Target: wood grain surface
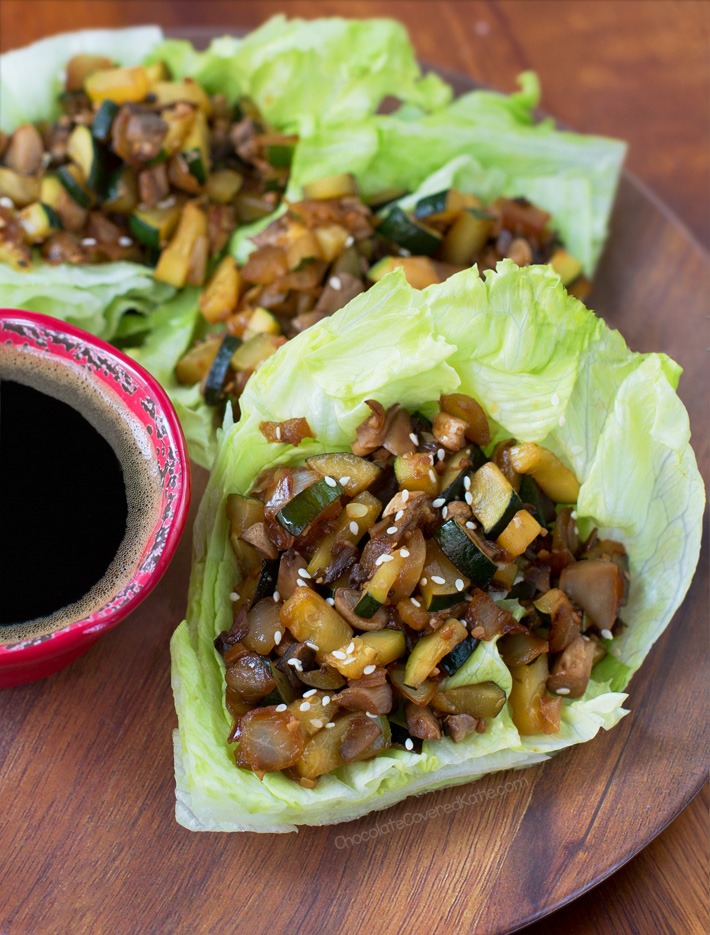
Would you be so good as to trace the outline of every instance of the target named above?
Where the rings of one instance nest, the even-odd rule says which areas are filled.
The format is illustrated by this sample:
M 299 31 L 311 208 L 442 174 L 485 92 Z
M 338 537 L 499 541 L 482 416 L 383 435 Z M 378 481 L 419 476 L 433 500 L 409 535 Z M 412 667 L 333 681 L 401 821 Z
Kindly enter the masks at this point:
M 44 682 L 0 694 L 0 932 L 223 932 L 449 931 L 501 932 L 543 912 L 598 879 L 600 865 L 610 873 L 661 828 L 702 784 L 708 733 L 700 713 L 707 698 L 705 646 L 707 617 L 707 536 L 705 552 L 688 600 L 631 685 L 630 715 L 612 732 L 539 768 L 427 796 L 336 829 L 309 829 L 294 837 L 192 835 L 174 824 L 170 732 L 175 720 L 169 682 L 168 639 L 184 611 L 189 561 L 187 538 L 161 585 L 137 612 L 72 667 Z M 629 166 L 676 211 L 704 245 L 709 242 L 708 5 L 689 2 L 446 2 L 329 2 L 265 2 L 261 0 L 0 0 L 0 50 L 9 49 L 60 30 L 159 21 L 166 29 L 202 26 L 249 28 L 280 9 L 295 15 L 395 15 L 407 24 L 422 59 L 508 91 L 518 71 L 531 66 L 541 75 L 545 109 L 573 128 L 622 136 L 630 141 Z M 708 478 L 707 381 L 707 256 L 648 193 L 626 180 L 614 216 L 613 234 L 593 302 L 636 350 L 667 350 L 686 367 L 680 392 L 690 410 L 697 454 Z M 707 932 L 707 794 L 702 795 L 633 861 L 593 890 L 528 930 L 535 933 Z M 430 809 L 437 813 L 424 823 L 411 817 Z M 359 833 L 370 840 L 346 842 Z

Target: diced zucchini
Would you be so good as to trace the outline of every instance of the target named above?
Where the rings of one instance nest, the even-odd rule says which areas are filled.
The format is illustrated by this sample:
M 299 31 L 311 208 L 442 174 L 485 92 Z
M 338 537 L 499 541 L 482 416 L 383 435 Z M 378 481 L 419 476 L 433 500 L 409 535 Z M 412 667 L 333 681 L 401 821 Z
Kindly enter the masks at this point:
M 394 207 L 381 222 L 377 230 L 379 236 L 406 249 L 412 254 L 430 256 L 438 249 L 442 241 L 442 237 L 438 232 L 415 220 L 406 213 L 399 207 Z
M 129 223 L 130 231 L 137 240 L 150 248 L 158 250 L 169 240 L 176 228 L 181 217 L 182 205 L 178 199 L 174 203 L 164 208 L 138 209 L 130 216 Z
M 101 143 L 107 143 L 110 139 L 113 122 L 120 108 L 115 101 L 106 99 L 101 104 L 94 118 L 91 130 L 93 137 Z
M 395 476 L 399 485 L 400 489 L 417 490 L 424 491 L 428 496 L 435 497 L 439 487 L 439 477 L 433 467 L 433 459 L 430 453 L 406 453 L 395 458 L 394 466 Z
M 311 779 L 330 773 L 349 762 L 367 760 L 388 749 L 391 743 L 391 732 L 388 719 L 383 715 L 373 719 L 367 718 L 363 713 L 356 712 L 339 717 L 334 723 L 334 727 L 328 730 L 320 730 L 307 741 L 302 755 L 294 767 L 300 778 Z M 359 724 L 368 721 L 378 726 L 380 732 L 366 749 L 348 760 L 344 759 L 342 751 L 347 749 L 346 742 L 349 731 L 357 729 Z
M 458 671 L 473 653 L 479 644 L 479 640 L 469 634 L 465 639 L 456 646 L 444 657 L 440 661 L 440 668 L 445 672 L 447 676 L 452 676 Z
M 358 194 L 358 188 L 357 183 L 353 175 L 349 173 L 339 175 L 324 177 L 308 183 L 303 186 L 304 197 L 308 199 L 325 200 L 335 199 Z
M 193 280 L 200 277 L 191 275 L 191 268 L 195 255 L 199 255 L 200 245 L 207 245 L 207 218 L 205 213 L 196 202 L 187 202 L 182 209 L 176 232 L 166 247 L 162 251 L 154 275 L 156 280 L 165 282 L 177 288 L 181 288 L 188 284 L 201 284 Z M 204 258 L 206 266 L 206 254 Z
M 23 207 L 37 201 L 40 197 L 41 186 L 39 179 L 32 176 L 22 176 L 10 169 L 0 166 L 0 197 L 9 198 L 16 207 Z
M 401 630 L 389 629 L 384 629 L 362 634 L 360 638 L 364 644 L 373 648 L 376 653 L 374 664 L 381 666 L 387 665 L 404 655 L 406 651 L 406 643 L 404 634 Z
M 345 250 L 347 241 L 350 237 L 350 233 L 346 228 L 341 225 L 335 224 L 319 226 L 313 232 L 319 252 L 315 254 L 316 258 L 320 258 L 329 263 L 335 261 Z
M 199 110 L 195 113 L 192 126 L 183 143 L 181 152 L 188 166 L 189 171 L 202 186 L 206 183 L 210 170 L 210 159 L 209 130 L 206 116 L 203 111 Z
M 226 319 L 236 309 L 239 298 L 241 279 L 239 271 L 234 257 L 228 254 L 221 260 L 202 293 L 199 300 L 200 311 L 206 320 L 213 324 Z
M 84 82 L 84 89 L 93 103 L 101 103 L 107 99 L 119 104 L 142 101 L 150 91 L 150 82 L 146 68 L 138 66 L 127 68 L 102 69 L 89 75 Z
M 158 81 L 150 88 L 150 92 L 155 98 L 158 105 L 163 108 L 181 101 L 195 105 L 204 115 L 210 115 L 212 108 L 209 97 L 202 87 L 196 82 L 188 78 L 180 82 Z
M 429 540 L 426 545 L 426 561 L 420 591 L 425 609 L 431 612 L 439 611 L 465 600 L 465 592 L 471 582 L 446 556 L 434 540 Z
M 102 205 L 107 212 L 128 215 L 136 211 L 139 201 L 137 177 L 131 168 L 123 166 L 118 168 L 111 174 L 105 187 Z
M 472 475 L 470 490 L 472 511 L 482 525 L 486 536 L 491 539 L 496 539 L 508 525 L 517 512 L 524 508 L 522 502 L 498 466 L 493 462 L 487 462 Z
M 580 484 L 570 469 L 565 466 L 556 455 L 535 443 L 523 443 L 509 448 L 509 457 L 515 469 L 522 474 L 530 474 L 539 485 L 542 490 L 557 503 L 576 503 L 579 492 Z
M 562 248 L 557 248 L 548 261 L 553 270 L 557 273 L 560 278 L 563 285 L 568 286 L 578 278 L 582 272 L 582 263 Z
M 443 261 L 457 265 L 466 266 L 470 265 L 483 248 L 492 233 L 494 221 L 493 217 L 485 212 L 475 208 L 462 210 L 445 235 L 441 248 L 441 256 Z
M 18 218 L 23 230 L 24 236 L 28 243 L 34 244 L 40 243 L 62 227 L 60 218 L 52 207 L 41 202 L 36 202 L 20 210 Z
M 159 155 L 155 161 L 162 161 L 167 160 L 182 150 L 183 145 L 195 122 L 195 111 L 188 108 L 184 109 L 173 107 L 162 110 L 161 117 L 167 126 L 167 130 L 163 138 Z
M 432 633 L 419 638 L 408 658 L 405 668 L 404 683 L 413 688 L 417 688 L 427 679 L 443 657 L 447 655 L 454 647 L 468 636 L 468 631 L 464 624 L 457 620 L 449 619 L 439 629 Z
M 186 352 L 178 362 L 175 369 L 177 380 L 183 385 L 193 385 L 202 381 L 209 371 L 222 343 L 222 336 L 214 336 L 196 345 Z
M 320 572 L 327 568 L 331 561 L 331 554 L 336 542 L 345 540 L 356 544 L 367 530 L 377 521 L 382 508 L 382 503 L 365 490 L 354 498 L 343 510 L 332 533 L 321 540 L 307 568 L 312 577 L 317 577 Z
M 427 256 L 418 256 L 404 257 L 386 256 L 369 268 L 367 275 L 371 282 L 378 282 L 386 275 L 396 269 L 403 268 L 408 284 L 417 289 L 423 289 L 431 285 L 442 281 L 442 276 L 432 260 Z
M 344 495 L 344 490 L 338 482 L 332 479 L 332 483 L 328 484 L 328 479 L 324 478 L 310 485 L 295 496 L 278 511 L 276 518 L 283 528 L 292 535 L 298 537 L 310 525 L 332 504 Z
M 258 306 L 251 315 L 243 336 L 244 340 L 248 340 L 257 335 L 267 334 L 268 335 L 277 335 L 281 334 L 281 327 L 276 317 L 266 309 Z
M 307 459 L 306 465 L 313 470 L 324 476 L 330 476 L 338 480 L 347 495 L 353 497 L 361 493 L 371 486 L 381 474 L 381 469 L 372 462 L 349 452 L 336 452 L 318 455 Z
M 554 520 L 554 504 L 541 489 L 531 475 L 522 475 L 520 483 L 519 496 L 525 507 L 542 526 L 546 526 L 548 521 Z
M 94 192 L 101 193 L 106 181 L 105 160 L 98 143 L 87 126 L 83 125 L 77 125 L 72 132 L 68 142 L 67 153 L 69 157 L 80 169 L 88 187 Z
M 406 700 L 423 706 L 429 704 L 438 687 L 438 682 L 433 679 L 426 679 L 422 682 L 416 688 L 409 686 L 405 680 L 405 674 L 406 668 L 404 663 L 397 664 L 390 672 L 389 676 L 392 683 L 397 690 Z
M 432 697 L 431 705 L 437 710 L 447 714 L 466 714 L 476 718 L 495 718 L 504 707 L 506 700 L 506 692 L 494 682 L 487 681 L 439 691 Z
M 435 537 L 443 553 L 458 570 L 464 576 L 477 587 L 486 588 L 498 568 L 495 563 L 483 550 L 480 543 L 474 538 L 474 534 L 459 523 L 457 519 L 451 517 L 437 530 Z
M 260 706 L 267 706 L 283 704 L 291 705 L 297 697 L 296 691 L 289 681 L 287 676 L 276 667 L 275 663 L 270 661 L 271 673 L 277 684 L 275 688 L 260 702 Z M 292 708 L 290 713 L 295 714 Z M 301 728 L 303 731 L 303 725 L 301 722 Z
M 445 467 L 444 472 L 441 476 L 439 487 L 439 496 L 447 503 L 458 500 L 463 501 L 466 493 L 465 479 L 486 463 L 486 456 L 480 447 L 473 445 L 460 451 L 452 453 L 444 463 Z
M 204 385 L 204 398 L 207 405 L 217 405 L 223 399 L 223 388 L 225 379 L 230 366 L 232 356 L 241 340 L 229 334 L 225 335 L 213 360 Z
M 243 182 L 243 178 L 239 173 L 234 170 L 228 169 L 222 169 L 212 172 L 208 177 L 205 190 L 210 201 L 220 204 L 231 204 L 239 191 Z
M 242 343 L 233 356 L 232 361 L 232 368 L 236 370 L 254 370 L 267 359 L 274 354 L 284 339 L 269 334 L 258 334 Z
M 345 642 L 334 651 L 330 652 L 325 659 L 326 664 L 340 672 L 346 679 L 359 679 L 364 675 L 364 671 L 368 666 L 376 664 L 377 652 L 376 648 L 366 644 L 361 636 L 357 636 L 350 640 Z
M 331 721 L 338 709 L 338 704 L 324 691 L 319 691 L 308 697 L 306 706 L 302 697 L 292 697 L 290 705 L 290 712 L 300 724 L 302 732 L 306 738 L 314 736 L 326 723 Z M 326 704 L 323 704 L 323 699 L 328 699 Z
M 317 662 L 323 663 L 327 654 L 337 649 L 344 644 L 347 646 L 352 638 L 352 630 L 345 620 L 319 595 L 309 587 L 297 587 L 289 599 L 285 602 L 280 611 L 281 621 L 298 642 L 309 642 L 318 647 L 315 651 Z
M 513 517 L 510 522 L 498 537 L 497 542 L 500 547 L 504 549 L 514 558 L 522 554 L 537 536 L 545 531 L 526 509 L 520 509 Z
M 64 188 L 56 175 L 45 175 L 41 182 L 40 197 L 40 201 L 56 210 L 60 203 L 64 192 Z
M 85 177 L 83 171 L 76 164 L 60 166 L 57 171 L 57 176 L 68 195 L 82 208 L 87 209 L 91 207 L 93 199 L 92 194 L 87 190 Z
M 376 569 L 371 579 L 367 582 L 361 598 L 354 609 L 355 614 L 366 619 L 372 618 L 379 608 L 386 603 L 390 591 L 407 559 L 401 555 L 401 550 L 389 553 L 389 560 L 380 564 Z
M 528 736 L 543 733 L 553 733 L 558 732 L 562 697 L 553 698 L 547 694 L 546 687 L 548 676 L 548 656 L 544 654 L 537 657 L 531 664 L 511 667 L 512 686 L 508 701 L 510 711 L 514 724 L 521 735 Z

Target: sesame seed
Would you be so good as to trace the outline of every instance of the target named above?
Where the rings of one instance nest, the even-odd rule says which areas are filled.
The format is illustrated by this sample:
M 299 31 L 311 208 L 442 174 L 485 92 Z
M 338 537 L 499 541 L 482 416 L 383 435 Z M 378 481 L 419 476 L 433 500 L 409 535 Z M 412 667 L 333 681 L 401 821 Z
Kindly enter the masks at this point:
M 348 516 L 361 518 L 365 516 L 368 511 L 366 505 L 359 503 L 351 502 L 346 507 L 346 512 Z
M 442 447 L 437 450 L 436 456 L 437 454 L 437 459 L 440 461 L 444 460 L 445 456 L 445 451 Z
M 272 596 L 274 601 L 274 602 L 278 603 L 280 600 L 280 593 L 277 591 L 275 591 Z
M 411 738 L 407 738 L 404 744 L 405 748 L 409 751 L 413 750 L 414 745 L 412 740 Z
M 276 712 L 282 712 L 287 710 L 287 705 L 282 703 L 282 704 L 277 705 L 275 709 Z
M 176 197 L 173 195 L 171 195 L 156 204 L 159 209 L 163 209 L 171 207 L 176 203 Z
M 408 257 L 412 255 L 410 250 L 407 249 L 401 246 L 399 251 L 400 255 L 404 257 Z
M 348 237 L 345 242 L 345 246 L 348 247 L 352 246 L 355 242 L 355 239 L 353 235 L 348 236 Z
M 409 491 L 406 489 L 402 491 L 401 498 L 403 503 L 407 502 L 409 498 Z
M 304 580 L 299 578 L 296 583 L 298 587 L 299 586 L 308 587 L 308 583 Z
M 319 729 L 323 727 L 323 722 L 319 719 L 315 718 L 310 720 L 310 724 L 317 729 Z
M 440 497 L 434 500 L 433 499 L 432 505 L 434 508 L 438 508 L 442 507 L 445 503 L 446 502 L 444 498 Z
M 327 597 L 326 600 L 326 604 L 327 602 L 330 606 L 334 606 L 335 605 L 335 601 L 334 598 L 330 597 Z
M 570 693 L 570 689 L 566 687 L 561 687 L 556 690 L 557 695 L 569 695 Z
M 343 660 L 346 659 L 346 653 L 339 650 L 336 650 L 332 652 L 333 657 L 339 660 Z
M 2 196 L 0 199 L 0 206 L 7 208 L 14 208 L 14 203 L 10 198 L 6 196 Z
M 349 528 L 350 532 L 354 535 L 357 535 L 359 532 L 359 526 L 357 522 L 353 521 L 352 520 L 349 524 Z
M 304 644 L 311 648 L 315 651 L 319 651 L 319 647 L 317 644 L 310 640 L 306 640 Z
M 86 237 L 81 240 L 81 245 L 88 247 L 97 245 L 97 240 L 92 237 Z
M 342 477 L 339 480 L 340 485 L 344 487 L 349 483 L 351 478 L 347 475 Z
M 328 283 L 334 290 L 338 291 L 342 288 L 342 284 L 340 278 L 336 276 L 331 276 Z
M 465 490 L 469 490 L 471 486 L 471 479 L 470 475 L 466 475 L 464 478 L 463 483 Z
M 601 630 L 601 636 L 605 639 L 609 640 L 613 639 L 613 633 L 608 629 L 606 628 Z
M 465 525 L 466 525 L 466 528 L 471 529 L 475 529 L 475 524 L 472 522 L 474 521 L 467 521 Z
M 239 600 L 240 599 L 240 595 L 236 592 L 231 592 L 229 596 L 230 600 L 230 601 L 235 602 Z
M 279 425 L 277 425 L 275 431 L 275 435 L 278 441 L 282 441 L 282 427 Z
M 394 518 L 395 522 L 399 521 L 403 516 L 404 514 L 404 510 L 398 510 L 395 514 Z
M 448 506 L 445 505 L 442 509 L 442 518 L 446 519 L 448 516 Z
M 309 701 L 305 701 L 299 705 L 299 710 L 303 712 L 310 710 L 311 705 Z
M 303 698 L 308 698 L 316 694 L 316 689 L 314 688 L 307 691 L 303 693 Z
M 290 665 L 298 671 L 303 671 L 303 667 L 301 661 L 297 658 L 294 657 L 287 660 L 287 664 Z
M 414 433 L 413 432 L 409 434 L 409 437 L 412 442 L 415 446 L 418 446 L 419 442 L 418 436 Z
M 330 696 L 325 695 L 321 700 L 321 702 L 323 706 L 327 706 L 330 702 Z
M 334 722 L 331 721 L 326 723 L 325 726 L 326 729 L 330 729 L 334 727 L 335 726 Z
M 376 667 L 373 663 L 364 667 L 363 672 L 364 675 L 368 675 L 371 674 L 375 671 Z
M 427 584 L 427 580 L 428 580 L 426 577 L 422 577 L 420 581 L 420 583 L 423 587 L 424 586 Z
M 455 580 L 455 586 L 458 591 L 460 591 L 464 590 L 465 586 L 463 579 L 459 578 Z
M 325 476 L 324 480 L 326 484 L 330 487 L 336 487 L 337 483 L 335 479 L 333 477 L 329 476 Z
M 377 714 L 372 712 L 366 711 L 365 713 L 367 717 L 371 718 L 372 719 L 377 719 L 378 715 Z
M 346 653 L 349 654 L 353 653 L 355 649 L 355 646 L 353 641 L 351 641 L 348 645 L 346 649 Z
M 354 656 L 347 656 L 343 662 L 344 667 L 349 665 L 355 661 Z
M 388 535 L 392 535 L 396 534 L 398 530 L 396 526 L 391 526 L 387 528 L 386 532 Z
M 551 401 L 552 406 L 558 406 L 560 402 L 560 399 L 557 393 L 554 393 L 551 397 L 550 403 Z
M 437 575 L 432 575 L 432 579 L 431 577 L 432 582 L 436 584 L 441 585 L 445 584 L 445 578 L 442 577 Z
M 401 557 L 406 558 L 410 557 L 410 553 L 408 549 L 402 548 L 401 550 L 400 548 L 400 553 Z
M 305 567 L 301 567 L 303 568 L 298 569 L 297 574 L 299 576 L 306 579 L 310 579 L 312 577 Z
M 466 503 L 470 506 L 473 502 L 473 497 L 469 490 L 467 491 L 464 498 Z
M 278 629 L 274 634 L 274 641 L 275 645 L 279 645 L 281 643 L 282 639 L 282 632 Z
M 430 469 L 428 473 L 429 479 L 436 484 L 437 478 L 438 480 L 436 472 L 432 469 Z
M 128 247 L 132 245 L 133 241 L 130 237 L 123 235 L 119 237 L 118 242 L 119 246 L 124 247 Z
M 375 564 L 377 566 L 389 562 L 393 560 L 393 556 L 388 554 L 382 554 L 376 559 Z
M 576 510 L 572 510 L 570 513 L 570 518 L 574 520 L 576 520 L 578 517 L 577 511 Z

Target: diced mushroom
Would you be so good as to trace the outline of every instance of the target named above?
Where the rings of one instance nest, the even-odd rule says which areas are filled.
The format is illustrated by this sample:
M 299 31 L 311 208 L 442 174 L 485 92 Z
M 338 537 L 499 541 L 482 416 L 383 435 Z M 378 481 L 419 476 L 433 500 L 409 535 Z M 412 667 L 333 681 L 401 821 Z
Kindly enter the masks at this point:
M 341 273 L 331 277 L 326 284 L 315 307 L 315 312 L 320 314 L 329 315 L 343 307 L 354 298 L 365 290 L 362 280 L 347 273 Z
M 241 539 L 253 546 L 268 559 L 278 559 L 279 551 L 267 534 L 264 521 L 252 525 L 242 533 Z
M 547 681 L 547 687 L 551 692 L 573 698 L 580 698 L 586 691 L 595 657 L 595 642 L 584 636 L 580 635 L 575 638 L 555 661 L 552 667 L 551 673 Z
M 412 736 L 424 740 L 439 740 L 441 737 L 441 728 L 438 719 L 428 707 L 408 702 L 405 706 L 405 713 L 407 724 L 407 729 Z
M 264 656 L 254 652 L 247 652 L 242 655 L 231 665 L 227 667 L 225 674 L 226 683 L 246 704 L 256 704 L 273 690 L 277 684 L 268 661 Z
M 382 732 L 380 725 L 375 721 L 363 715 L 363 717 L 354 717 L 340 746 L 340 755 L 346 763 L 355 760 L 368 750 L 377 739 L 381 736 Z
M 348 623 L 356 629 L 368 631 L 384 629 L 388 625 L 389 617 L 387 610 L 380 608 L 371 618 L 363 618 L 354 613 L 354 608 L 362 597 L 361 591 L 354 588 L 339 588 L 334 592 L 335 608 Z
M 357 710 L 379 715 L 389 713 L 392 708 L 393 699 L 392 690 L 389 684 L 385 682 L 379 685 L 359 684 L 365 680 L 361 679 L 352 683 L 337 695 L 336 699 L 341 706 L 349 710 Z
M 169 196 L 170 192 L 170 183 L 165 163 L 160 163 L 140 171 L 138 179 L 140 201 L 148 207 L 152 208 Z
M 134 104 L 125 104 L 121 108 L 113 123 L 111 132 L 113 149 L 116 154 L 130 164 L 145 164 L 158 156 L 164 139 L 168 131 L 168 124 L 157 113 Z
M 586 559 L 566 566 L 560 577 L 560 587 L 574 603 L 581 607 L 598 628 L 611 630 L 615 622 L 620 604 L 624 596 L 625 588 L 624 576 L 614 562 L 601 559 Z
M 444 723 L 447 733 L 455 743 L 459 743 L 472 733 L 477 732 L 481 722 L 485 730 L 485 722 L 481 719 L 475 718 L 467 714 L 456 714 L 448 716 L 444 719 Z
M 527 628 L 518 622 L 508 610 L 498 607 L 489 595 L 479 589 L 475 589 L 472 593 L 471 599 L 466 611 L 465 620 L 473 636 L 483 640 L 492 640 L 496 635 L 503 634 L 528 633 Z
M 42 138 L 36 127 L 31 124 L 22 124 L 14 132 L 5 153 L 4 158 L 5 165 L 22 176 L 32 176 L 37 174 L 42 166 L 44 147 Z
M 278 712 L 273 706 L 252 710 L 240 718 L 237 734 L 239 745 L 235 755 L 237 766 L 248 768 L 260 774 L 285 769 L 296 764 L 303 751 L 305 742 L 298 720 L 288 711 Z
M 460 451 L 466 444 L 466 431 L 468 424 L 461 419 L 444 412 L 438 412 L 434 419 L 433 426 L 433 433 L 438 442 L 445 448 L 451 451 Z
M 411 437 L 412 431 L 411 416 L 396 403 L 385 412 L 383 405 L 374 400 L 365 400 L 372 413 L 356 430 L 357 439 L 351 447 L 354 453 L 363 456 L 371 453 L 382 447 L 394 455 L 413 453 L 416 449 Z

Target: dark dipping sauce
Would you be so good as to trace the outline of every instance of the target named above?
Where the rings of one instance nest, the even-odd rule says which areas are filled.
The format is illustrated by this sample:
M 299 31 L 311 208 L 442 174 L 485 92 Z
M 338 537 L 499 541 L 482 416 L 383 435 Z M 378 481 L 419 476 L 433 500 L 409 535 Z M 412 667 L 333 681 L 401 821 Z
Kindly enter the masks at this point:
M 9 379 L 0 381 L 0 625 L 19 623 L 46 616 L 82 598 L 104 576 L 125 535 L 128 511 L 123 472 L 119 461 L 109 442 L 72 406 L 33 388 Z

